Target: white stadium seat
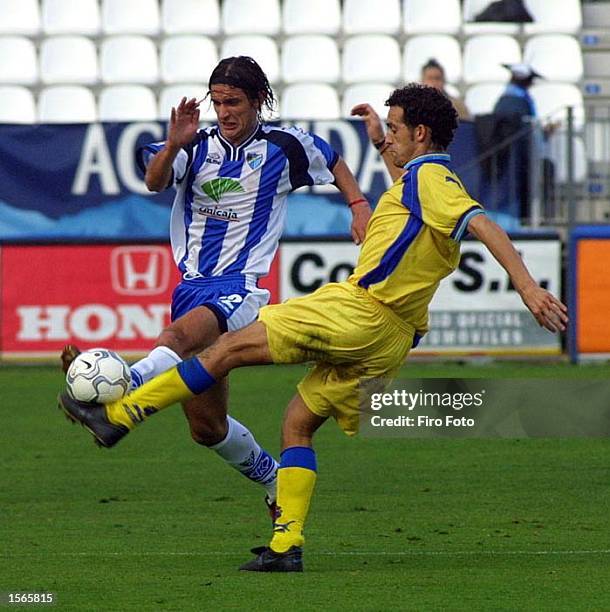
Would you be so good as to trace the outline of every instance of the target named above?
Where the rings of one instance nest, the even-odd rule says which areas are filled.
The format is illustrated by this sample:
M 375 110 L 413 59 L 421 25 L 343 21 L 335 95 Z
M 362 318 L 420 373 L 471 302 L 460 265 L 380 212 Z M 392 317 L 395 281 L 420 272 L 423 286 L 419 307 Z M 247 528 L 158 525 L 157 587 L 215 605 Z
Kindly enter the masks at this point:
M 160 28 L 159 10 L 157 0 L 102 0 L 102 27 L 105 35 L 124 34 L 158 35 Z
M 140 85 L 114 85 L 103 89 L 99 98 L 99 120 L 108 122 L 149 121 L 156 121 L 158 113 L 156 100 L 153 91 L 147 87 Z
M 171 113 L 171 108 L 177 106 L 184 96 L 188 99 L 195 98 L 199 100 L 203 99 L 206 95 L 207 91 L 207 85 L 193 83 L 189 84 L 182 83 L 178 85 L 172 85 L 164 88 L 161 92 L 158 105 L 159 115 L 159 119 L 163 121 L 168 121 Z M 200 121 L 216 121 L 216 115 L 208 97 L 200 103 Z
M 358 104 L 365 103 L 370 104 L 380 117 L 383 122 L 387 116 L 388 108 L 384 103 L 395 88 L 392 84 L 386 83 L 360 83 L 349 86 L 345 89 L 342 100 L 342 117 L 355 119 L 350 114 L 352 108 Z
M 0 34 L 20 35 L 29 36 L 36 36 L 40 30 L 40 14 L 38 0 L 0 0 Z
M 469 38 L 465 43 L 463 55 L 463 80 L 469 84 L 488 81 L 506 81 L 510 79 L 510 72 L 501 64 L 512 64 L 521 62 L 521 49 L 515 38 L 502 34 L 485 34 Z
M 543 33 L 555 33 L 578 34 L 582 26 L 581 0 L 525 0 L 524 4 L 535 21 L 524 25 L 524 31 L 527 36 Z
M 338 0 L 283 0 L 282 25 L 285 34 L 290 35 L 315 33 L 333 35 L 337 34 L 341 26 L 341 8 Z
M 94 44 L 90 39 L 83 36 L 57 36 L 44 39 L 40 47 L 40 77 L 42 82 L 46 84 L 70 83 L 95 84 L 98 79 L 97 51 Z
M 371 0 L 345 0 L 343 7 L 343 28 L 345 34 L 380 33 L 395 34 L 399 32 L 401 21 L 400 5 L 399 0 L 386 0 L 375 2 L 371 2 Z
M 5 83 L 29 85 L 35 84 L 38 79 L 38 67 L 36 55 L 36 50 L 33 42 L 27 38 L 18 36 L 4 36 L 0 38 L 0 83 Z
M 302 81 L 334 83 L 340 79 L 340 68 L 339 53 L 335 42 L 332 38 L 322 35 L 301 35 L 286 39 L 282 46 L 281 65 L 282 78 L 287 84 Z
M 534 36 L 528 40 L 524 48 L 524 62 L 530 65 L 547 80 L 577 83 L 583 78 L 583 61 L 581 48 L 576 38 L 565 34 L 549 34 Z
M 479 83 L 468 88 L 465 95 L 464 102 L 470 113 L 474 116 L 479 115 L 483 115 L 492 113 L 496 103 L 506 88 L 506 83 Z
M 246 55 L 252 57 L 262 68 L 271 83 L 278 82 L 280 75 L 280 64 L 278 48 L 274 39 L 270 37 L 262 35 L 242 35 L 225 38 L 221 50 L 221 58 L 232 57 L 242 55 Z
M 400 48 L 394 37 L 381 34 L 371 34 L 351 37 L 344 43 L 342 59 L 342 73 L 343 81 L 348 83 L 380 81 L 396 82 L 400 79 L 401 61 Z
M 220 13 L 218 0 L 163 0 L 161 12 L 162 29 L 167 35 L 184 34 L 202 34 L 211 36 L 219 34 L 220 28 Z
M 403 0 L 403 29 L 406 34 L 442 33 L 455 35 L 459 33 L 461 26 L 461 9 L 459 0 Z
M 584 122 L 584 110 L 582 94 L 578 87 L 572 84 L 562 83 L 546 83 L 542 82 L 531 87 L 530 92 L 536 105 L 537 115 L 545 121 L 558 122 L 565 126 L 567 119 L 567 107 L 570 106 L 574 107 L 574 128 L 578 130 L 582 129 Z
M 281 22 L 279 0 L 223 0 L 221 21 L 223 30 L 226 35 L 243 34 L 260 34 L 275 35 L 279 33 Z
M 95 99 L 93 94 L 87 87 L 75 85 L 67 86 L 54 86 L 43 89 L 40 94 L 38 104 L 38 120 L 42 123 L 89 123 L 97 121 L 97 115 Z
M 167 83 L 192 82 L 207 83 L 211 72 L 218 62 L 218 55 L 215 43 L 207 37 L 191 35 L 167 37 L 161 45 L 160 54 L 160 64 L 161 80 Z
M 157 49 L 155 44 L 150 38 L 142 36 L 118 36 L 105 39 L 102 43 L 100 49 L 100 58 L 101 78 L 104 83 L 132 83 L 155 84 L 158 80 L 158 68 Z
M 458 41 L 452 36 L 440 34 L 414 36 L 408 39 L 403 52 L 403 81 L 414 81 L 419 82 L 421 78 L 421 68 L 432 58 L 436 59 L 444 69 L 447 82 L 456 83 L 461 80 L 462 72 L 462 56 Z
M 340 109 L 338 97 L 335 88 L 325 83 L 302 83 L 288 86 L 282 91 L 281 118 L 288 120 L 333 120 L 340 118 Z
M 46 35 L 75 34 L 94 36 L 100 32 L 100 13 L 97 0 L 43 0 L 42 9 L 42 20 L 43 30 Z
M 25 123 L 27 124 L 36 122 L 36 110 L 34 98 L 32 94 L 28 88 L 22 86 L 12 85 L 0 86 L 0 123 Z
M 471 21 L 495 0 L 463 0 L 463 18 L 462 31 L 465 35 L 486 34 L 496 34 L 519 35 L 520 25 L 514 23 L 498 22 L 473 22 Z

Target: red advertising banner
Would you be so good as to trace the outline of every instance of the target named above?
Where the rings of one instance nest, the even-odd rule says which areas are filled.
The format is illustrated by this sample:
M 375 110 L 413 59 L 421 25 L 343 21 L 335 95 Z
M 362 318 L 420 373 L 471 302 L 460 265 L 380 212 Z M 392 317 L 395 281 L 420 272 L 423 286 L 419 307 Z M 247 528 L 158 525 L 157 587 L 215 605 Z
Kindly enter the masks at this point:
M 48 245 L 44 246 L 12 245 L 2 246 L 0 253 L 1 338 L 0 350 L 3 357 L 39 357 L 56 356 L 65 344 L 74 343 L 83 348 L 102 346 L 126 353 L 140 353 L 149 351 L 157 336 L 169 322 L 171 294 L 179 279 L 169 245 Z M 272 291 L 272 301 L 277 301 L 279 288 L 278 268 L 276 260 L 268 277 L 261 280 L 260 285 Z

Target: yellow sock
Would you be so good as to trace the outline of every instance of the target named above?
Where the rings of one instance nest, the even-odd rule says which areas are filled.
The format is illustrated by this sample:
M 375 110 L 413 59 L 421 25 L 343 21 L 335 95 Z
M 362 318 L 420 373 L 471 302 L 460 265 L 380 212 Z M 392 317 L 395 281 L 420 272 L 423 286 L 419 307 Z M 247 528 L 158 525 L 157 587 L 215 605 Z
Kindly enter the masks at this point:
M 106 405 L 106 414 L 109 421 L 115 424 L 125 426 L 131 429 L 151 415 L 177 402 L 181 402 L 191 398 L 194 394 L 186 384 L 175 366 L 156 377 L 117 401 Z
M 285 552 L 293 546 L 302 546 L 304 542 L 303 528 L 308 512 L 316 481 L 315 460 L 315 454 L 311 448 L 299 447 L 291 447 L 282 452 L 280 468 L 278 472 L 278 493 L 277 502 L 280 514 L 274 524 L 274 532 L 270 547 L 276 552 Z

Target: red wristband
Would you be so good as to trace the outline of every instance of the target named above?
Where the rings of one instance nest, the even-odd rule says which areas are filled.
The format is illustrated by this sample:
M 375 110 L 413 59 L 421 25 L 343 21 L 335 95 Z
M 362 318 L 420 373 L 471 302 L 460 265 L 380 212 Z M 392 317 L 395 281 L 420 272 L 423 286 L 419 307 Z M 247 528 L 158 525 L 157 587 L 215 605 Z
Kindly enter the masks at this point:
M 367 203 L 368 205 L 368 201 L 364 198 L 359 198 L 357 199 L 352 201 L 348 203 L 348 206 L 351 207 L 357 204 L 362 203 Z

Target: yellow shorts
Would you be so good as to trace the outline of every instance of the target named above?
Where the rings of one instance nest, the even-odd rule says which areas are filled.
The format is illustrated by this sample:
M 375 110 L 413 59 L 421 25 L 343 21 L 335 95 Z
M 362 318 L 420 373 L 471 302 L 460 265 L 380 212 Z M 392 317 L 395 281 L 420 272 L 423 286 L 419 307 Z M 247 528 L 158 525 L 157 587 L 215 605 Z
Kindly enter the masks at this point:
M 353 435 L 358 431 L 360 407 L 359 394 L 360 380 L 368 378 L 392 378 L 404 361 L 413 343 L 414 329 L 401 320 L 391 309 L 374 299 L 362 288 L 347 282 L 327 284 L 308 296 L 291 299 L 284 303 L 263 307 L 258 319 L 266 325 L 269 347 L 274 363 L 300 363 L 315 360 L 316 365 L 297 386 L 301 396 L 311 412 L 322 417 L 333 416 L 346 434 Z

